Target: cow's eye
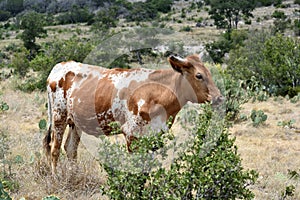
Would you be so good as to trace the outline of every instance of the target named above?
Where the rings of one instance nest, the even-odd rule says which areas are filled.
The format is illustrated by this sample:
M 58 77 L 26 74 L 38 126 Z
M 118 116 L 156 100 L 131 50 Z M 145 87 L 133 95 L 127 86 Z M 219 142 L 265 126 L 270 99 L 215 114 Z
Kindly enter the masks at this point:
M 203 78 L 202 74 L 201 73 L 197 73 L 196 76 L 197 79 L 202 80 Z

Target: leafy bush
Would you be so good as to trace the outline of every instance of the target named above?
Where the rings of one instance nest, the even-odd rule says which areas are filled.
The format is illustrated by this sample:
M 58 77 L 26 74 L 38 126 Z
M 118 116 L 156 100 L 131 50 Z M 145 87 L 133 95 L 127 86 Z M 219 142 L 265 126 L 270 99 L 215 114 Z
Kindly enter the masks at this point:
M 300 36 L 300 19 L 295 19 L 294 21 L 294 25 L 293 26 L 294 32 L 296 36 Z
M 29 63 L 27 59 L 18 59 L 26 63 L 26 65 L 16 65 L 22 67 L 26 66 L 27 71 L 30 68 L 37 72 L 37 77 L 31 77 L 25 80 L 25 81 L 18 85 L 18 89 L 26 92 L 30 92 L 37 89 L 42 91 L 46 89 L 46 80 L 50 72 L 54 65 L 60 62 L 65 61 L 73 60 L 75 61 L 82 62 L 90 52 L 92 48 L 92 44 L 83 39 L 75 38 L 75 37 L 68 40 L 61 40 L 54 42 L 43 44 L 42 48 L 44 51 L 39 54 L 32 60 Z
M 2 130 L 0 128 L 0 161 L 1 165 L 0 176 L 0 183 L 2 187 L 8 190 L 12 191 L 18 189 L 19 185 L 14 179 L 14 174 L 12 171 L 12 167 L 15 162 L 15 160 L 10 158 L 9 157 L 11 153 L 9 143 L 9 136 L 7 132 L 8 131 Z M 1 187 L 0 186 L 0 191 L 1 191 Z
M 23 47 L 21 51 L 14 54 L 14 56 L 11 61 L 10 66 L 10 67 L 14 69 L 14 73 L 20 76 L 21 77 L 25 77 L 25 76 L 29 70 L 29 61 L 28 59 L 29 55 L 29 51 L 28 51 L 24 48 Z
M 89 11 L 87 7 L 83 8 L 81 8 L 77 5 L 73 5 L 71 10 L 67 12 L 59 14 L 55 18 L 57 24 L 70 24 L 77 23 L 90 22 L 93 20 L 94 14 Z
M 6 192 L 2 183 L 1 181 L 0 184 L 0 199 L 3 200 L 12 200 L 12 199 L 8 193 Z
M 220 38 L 218 40 L 211 43 L 206 44 L 205 47 L 206 50 L 215 63 L 223 63 L 225 54 L 230 52 L 231 49 L 234 49 L 244 45 L 243 44 L 244 40 L 248 38 L 247 32 L 243 30 L 232 30 L 232 31 L 222 34 Z
M 275 10 L 272 15 L 273 18 L 280 19 L 286 19 L 286 17 L 287 17 L 283 11 L 281 11 Z
M 224 95 L 226 98 L 226 110 L 227 116 L 229 120 L 235 120 L 237 117 L 241 109 L 241 105 L 248 101 L 250 97 L 250 96 L 247 92 L 243 86 L 244 82 L 242 81 L 233 79 L 230 75 L 225 75 L 224 78 L 225 89 L 225 93 Z
M 185 26 L 181 28 L 181 31 L 190 32 L 192 32 L 192 28 L 189 26 Z
M 108 174 L 107 186 L 102 187 L 103 192 L 111 199 L 244 199 L 250 199 L 254 196 L 247 186 L 254 184 L 258 174 L 254 171 L 244 170 L 241 165 L 241 161 L 237 153 L 237 147 L 233 145 L 235 139 L 230 139 L 226 126 L 219 119 L 218 123 L 212 120 L 217 113 L 213 112 L 209 105 L 203 106 L 204 114 L 189 116 L 187 120 L 193 122 L 190 131 L 192 131 L 192 137 L 186 150 L 180 153 L 178 159 L 176 157 L 169 170 L 162 168 L 153 168 L 142 173 L 128 172 L 128 170 L 119 170 L 111 168 L 109 164 L 101 163 Z M 148 140 L 141 138 L 137 141 L 138 148 L 137 151 L 146 153 L 153 148 L 153 140 L 161 139 L 164 134 Z M 214 129 L 209 127 L 214 125 Z
M 272 5 L 277 6 L 281 4 L 282 4 L 282 0 L 257 0 L 256 3 L 257 7 L 271 6 Z
M 300 44 L 298 40 L 278 34 L 274 36 L 270 36 L 270 33 L 266 32 L 254 32 L 249 37 L 249 39 L 244 42 L 244 45 L 239 48 L 231 50 L 228 65 L 228 73 L 232 75 L 234 79 L 249 80 L 253 77 L 262 85 L 269 94 L 276 95 L 281 95 L 283 96 L 288 95 L 291 97 L 295 96 L 299 92 L 300 80 L 300 59 L 298 55 L 300 54 Z
M 126 17 L 127 20 L 130 21 L 147 21 L 152 20 L 158 17 L 159 16 L 159 12 L 166 13 L 170 11 L 172 6 L 173 2 L 172 0 L 149 0 L 145 2 L 140 2 L 140 1 L 133 3 L 129 8 L 128 6 L 129 13 Z
M 111 7 L 107 10 L 102 10 L 98 12 L 97 13 L 94 19 L 93 25 L 92 28 L 93 30 L 102 31 L 106 31 L 109 29 L 117 26 L 118 19 L 117 18 L 117 8 L 115 7 Z
M 257 127 L 262 124 L 267 120 L 267 115 L 261 110 L 252 110 L 251 113 L 250 117 L 252 121 L 253 125 L 253 126 Z

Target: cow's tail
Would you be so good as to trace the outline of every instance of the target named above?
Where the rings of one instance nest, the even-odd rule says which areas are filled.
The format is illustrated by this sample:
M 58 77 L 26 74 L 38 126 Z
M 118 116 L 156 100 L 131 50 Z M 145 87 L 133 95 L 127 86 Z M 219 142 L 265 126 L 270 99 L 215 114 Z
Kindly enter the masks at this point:
M 50 94 L 48 91 L 48 130 L 43 140 L 43 146 L 47 157 L 51 156 L 50 155 L 51 149 L 50 143 L 51 141 L 52 125 L 52 111 L 50 98 Z

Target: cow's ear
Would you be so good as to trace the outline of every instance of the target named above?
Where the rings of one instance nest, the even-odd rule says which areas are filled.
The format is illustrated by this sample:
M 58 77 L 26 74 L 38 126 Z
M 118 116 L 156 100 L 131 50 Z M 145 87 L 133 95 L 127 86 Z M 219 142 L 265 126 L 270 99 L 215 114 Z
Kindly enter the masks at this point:
M 187 60 L 180 57 L 179 56 L 171 55 L 168 59 L 169 62 L 174 70 L 178 72 L 183 73 L 183 70 L 189 66 Z

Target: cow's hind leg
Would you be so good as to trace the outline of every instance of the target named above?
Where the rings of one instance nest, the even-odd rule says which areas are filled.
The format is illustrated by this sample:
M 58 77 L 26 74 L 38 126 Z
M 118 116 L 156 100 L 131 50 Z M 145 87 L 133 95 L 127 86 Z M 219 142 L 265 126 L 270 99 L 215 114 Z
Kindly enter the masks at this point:
M 50 142 L 51 149 L 51 153 L 50 151 L 51 157 L 51 162 L 52 174 L 56 174 L 56 170 L 57 164 L 59 158 L 61 145 L 62 143 L 63 136 L 66 126 L 65 120 L 62 118 L 61 117 L 60 121 L 54 121 L 54 125 L 53 128 L 51 135 L 51 144 Z
M 67 154 L 68 159 L 72 160 L 76 160 L 77 158 L 77 151 L 80 140 L 81 135 L 81 131 L 73 124 L 69 126 L 69 130 L 67 138 L 65 143 L 64 148 Z

